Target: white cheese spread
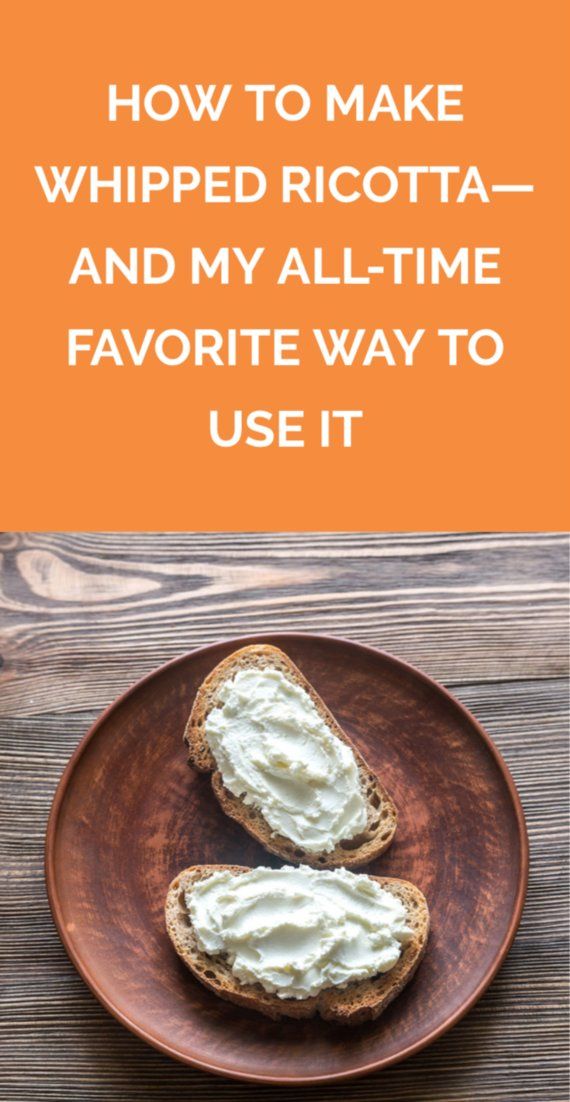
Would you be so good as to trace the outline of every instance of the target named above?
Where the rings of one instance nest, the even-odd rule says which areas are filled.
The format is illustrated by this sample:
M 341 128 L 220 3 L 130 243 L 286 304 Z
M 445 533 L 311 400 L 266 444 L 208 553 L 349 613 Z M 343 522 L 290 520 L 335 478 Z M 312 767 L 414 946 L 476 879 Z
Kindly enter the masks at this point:
M 309 694 L 299 685 L 274 668 L 242 668 L 218 690 L 219 704 L 208 713 L 205 723 L 206 737 L 226 788 L 246 804 L 260 810 L 273 833 L 284 836 L 309 853 L 331 852 L 341 840 L 351 839 L 366 829 L 367 811 L 355 757 L 351 747 L 338 738 L 320 716 Z
M 279 869 L 259 867 L 242 874 L 219 871 L 193 885 L 186 893 L 185 900 L 200 948 L 209 955 L 224 954 L 235 977 L 243 984 L 259 983 L 264 990 L 283 998 L 305 999 L 331 987 L 345 988 L 348 984 L 391 970 L 413 933 L 406 924 L 406 909 L 399 899 L 366 876 L 353 874 L 344 869 L 325 871 L 287 866 Z

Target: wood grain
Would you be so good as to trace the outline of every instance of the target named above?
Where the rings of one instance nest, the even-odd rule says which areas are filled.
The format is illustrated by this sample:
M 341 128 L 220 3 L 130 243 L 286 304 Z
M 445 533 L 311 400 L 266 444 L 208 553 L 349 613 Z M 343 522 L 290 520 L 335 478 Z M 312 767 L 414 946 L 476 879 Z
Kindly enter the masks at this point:
M 158 664 L 194 646 L 234 634 L 277 629 L 327 631 L 381 646 L 420 666 L 453 689 L 489 730 L 509 763 L 525 807 L 531 842 L 530 890 L 521 929 L 505 965 L 481 1002 L 449 1035 L 404 1064 L 355 1083 L 294 1092 L 300 1099 L 390 1098 L 392 1102 L 520 1102 L 567 1102 L 567 798 L 566 721 L 568 541 L 559 534 L 238 534 L 54 534 L 2 535 L 0 685 L 2 776 L 2 898 L 3 1094 L 20 1102 L 39 1099 L 155 1099 L 280 1097 L 281 1090 L 216 1080 L 173 1063 L 130 1035 L 104 1012 L 68 962 L 49 917 L 43 882 L 43 835 L 52 794 L 71 750 L 97 713 L 128 684 Z

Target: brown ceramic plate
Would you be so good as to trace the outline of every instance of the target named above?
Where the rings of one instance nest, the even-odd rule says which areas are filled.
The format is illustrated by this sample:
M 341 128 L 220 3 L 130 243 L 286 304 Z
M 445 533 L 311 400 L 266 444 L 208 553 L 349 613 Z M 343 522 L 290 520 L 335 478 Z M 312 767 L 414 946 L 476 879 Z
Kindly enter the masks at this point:
M 112 705 L 86 735 L 70 761 L 56 793 L 47 833 L 47 881 L 52 912 L 68 954 L 95 995 L 122 1023 L 158 1049 L 186 1063 L 234 1078 L 294 1084 L 341 1079 L 387 1066 L 419 1050 L 457 1022 L 484 992 L 506 955 L 519 922 L 526 886 L 528 851 L 523 814 L 514 784 L 502 759 L 476 720 L 440 686 L 418 671 L 385 653 L 341 639 L 304 634 L 276 634 L 237 639 L 197 650 L 149 674 Z M 280 864 L 221 812 L 207 777 L 189 769 L 181 736 L 197 687 L 214 665 L 238 646 L 260 641 L 277 644 L 298 664 L 384 782 L 400 810 L 395 842 L 369 871 L 413 880 L 427 896 L 432 916 L 432 932 L 426 955 L 413 981 L 377 1021 L 351 1030 L 318 1020 L 275 1022 L 223 1002 L 201 986 L 177 958 L 164 929 L 163 902 L 170 879 L 185 866 L 201 863 Z

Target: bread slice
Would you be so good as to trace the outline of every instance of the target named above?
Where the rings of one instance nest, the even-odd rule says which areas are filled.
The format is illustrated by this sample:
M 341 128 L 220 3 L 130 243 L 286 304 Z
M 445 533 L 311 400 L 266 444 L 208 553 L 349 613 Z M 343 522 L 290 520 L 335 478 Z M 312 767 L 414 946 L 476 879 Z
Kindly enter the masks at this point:
M 224 811 L 236 821 L 270 852 L 292 864 L 302 863 L 318 868 L 355 867 L 372 861 L 387 849 L 393 838 L 397 822 L 397 810 L 392 800 L 350 739 L 343 731 L 316 692 L 290 658 L 279 649 L 269 645 L 259 644 L 245 647 L 233 653 L 217 665 L 200 686 L 184 733 L 184 740 L 188 746 L 190 763 L 199 770 L 212 773 L 212 788 Z M 251 667 L 264 668 L 269 666 L 278 669 L 307 692 L 322 718 L 336 736 L 350 746 L 356 758 L 362 788 L 367 804 L 367 824 L 365 832 L 337 844 L 333 851 L 326 853 L 307 852 L 288 838 L 273 833 L 261 811 L 249 806 L 226 789 L 212 753 L 209 748 L 205 732 L 205 722 L 209 712 L 220 703 L 218 693 L 223 684 L 234 677 L 238 670 Z
M 222 955 L 211 956 L 200 949 L 185 902 L 185 893 L 191 885 L 215 872 L 226 870 L 233 874 L 247 873 L 250 869 L 240 866 L 216 865 L 202 865 L 187 868 L 172 881 L 167 896 L 165 910 L 167 931 L 177 953 L 196 978 L 223 999 L 258 1011 L 271 1018 L 308 1018 L 318 1015 L 327 1020 L 353 1025 L 377 1018 L 411 979 L 426 949 L 429 931 L 429 913 L 426 899 L 418 888 L 403 880 L 378 876 L 371 877 L 379 886 L 397 896 L 407 909 L 407 923 L 415 935 L 404 947 L 400 958 L 391 970 L 340 989 L 332 987 L 306 999 L 280 998 L 275 994 L 266 992 L 260 984 L 241 984 Z

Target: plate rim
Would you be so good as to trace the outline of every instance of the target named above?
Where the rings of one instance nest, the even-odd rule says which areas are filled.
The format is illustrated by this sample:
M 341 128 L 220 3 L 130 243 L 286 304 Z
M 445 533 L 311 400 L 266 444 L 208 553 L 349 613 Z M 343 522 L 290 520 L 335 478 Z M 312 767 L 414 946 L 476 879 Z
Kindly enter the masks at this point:
M 529 841 L 522 803 L 508 765 L 489 735 L 470 710 L 439 682 L 411 663 L 380 648 L 344 637 L 325 633 L 277 630 L 241 636 L 228 636 L 192 649 L 156 667 L 131 684 L 102 711 L 79 741 L 66 764 L 55 791 L 46 826 L 44 870 L 49 907 L 58 933 L 68 957 L 88 987 L 105 1009 L 120 1023 L 152 1047 L 185 1065 L 225 1078 L 248 1082 L 296 1086 L 336 1082 L 358 1078 L 397 1064 L 425 1048 L 451 1029 L 468 1013 L 484 993 L 500 969 L 514 940 L 522 915 L 528 886 L 529 864 Z M 506 785 L 515 812 L 520 858 L 520 869 L 517 892 L 508 928 L 498 951 L 476 988 L 460 1007 L 428 1034 L 393 1055 L 375 1060 L 361 1067 L 333 1073 L 284 1077 L 235 1069 L 184 1054 L 150 1034 L 116 1006 L 99 986 L 95 975 L 85 966 L 66 929 L 56 884 L 55 843 L 59 818 L 64 798 L 77 764 L 88 745 L 111 714 L 139 689 L 167 670 L 182 664 L 190 658 L 215 651 L 229 644 L 239 647 L 279 639 L 323 640 L 336 646 L 350 646 L 367 654 L 380 657 L 397 668 L 418 678 L 449 701 L 474 728 L 495 761 Z

